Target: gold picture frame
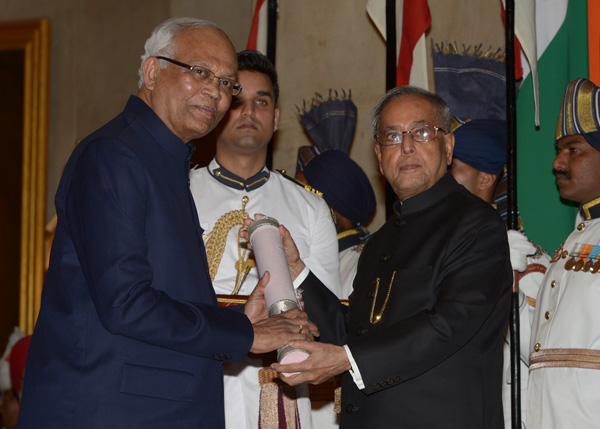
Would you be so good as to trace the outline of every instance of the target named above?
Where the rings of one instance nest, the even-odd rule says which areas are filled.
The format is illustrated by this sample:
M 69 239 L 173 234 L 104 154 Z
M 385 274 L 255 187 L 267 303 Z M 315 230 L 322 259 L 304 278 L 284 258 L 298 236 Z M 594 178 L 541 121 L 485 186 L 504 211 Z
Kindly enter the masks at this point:
M 48 114 L 50 51 L 50 23 L 45 19 L 37 20 L 0 22 L 0 53 L 14 54 L 23 59 L 23 66 L 14 68 L 22 73 L 23 115 L 17 123 L 22 124 L 22 148 L 20 155 L 22 166 L 20 170 L 21 180 L 14 180 L 21 183 L 20 248 L 18 275 L 19 326 L 26 333 L 32 333 L 40 307 L 41 293 L 45 272 L 45 235 L 48 125 Z M 6 161 L 18 163 L 18 159 Z M 12 284 L 4 287 L 14 287 Z

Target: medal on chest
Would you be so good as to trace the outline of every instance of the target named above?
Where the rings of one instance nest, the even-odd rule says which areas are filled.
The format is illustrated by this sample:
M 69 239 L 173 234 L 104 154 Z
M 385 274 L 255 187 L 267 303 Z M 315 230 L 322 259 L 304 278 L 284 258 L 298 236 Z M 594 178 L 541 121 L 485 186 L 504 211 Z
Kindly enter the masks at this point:
M 600 269 L 600 258 L 597 257 L 600 253 L 600 245 L 596 245 L 581 243 L 576 243 L 574 250 L 570 253 L 570 257 L 564 265 L 564 268 L 567 272 L 572 270 L 576 272 L 582 271 L 583 272 L 597 273 Z M 569 255 L 567 252 L 563 252 L 563 254 Z

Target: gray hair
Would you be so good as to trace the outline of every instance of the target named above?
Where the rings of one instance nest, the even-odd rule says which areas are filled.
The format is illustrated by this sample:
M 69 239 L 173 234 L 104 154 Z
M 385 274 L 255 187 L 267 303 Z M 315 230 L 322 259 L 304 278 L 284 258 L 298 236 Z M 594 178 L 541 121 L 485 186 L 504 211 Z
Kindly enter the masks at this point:
M 383 110 L 387 104 L 395 98 L 405 96 L 413 95 L 425 98 L 432 106 L 436 115 L 441 122 L 441 125 L 446 132 L 450 132 L 451 122 L 451 116 L 449 107 L 441 97 L 421 88 L 412 86 L 400 86 L 389 90 L 380 100 L 373 111 L 372 118 L 373 136 L 377 139 L 381 115 Z
M 141 64 L 138 73 L 139 77 L 138 88 L 141 88 L 143 84 L 143 65 L 146 59 L 153 56 L 162 55 L 171 57 L 175 54 L 176 46 L 173 40 L 179 31 L 197 28 L 205 28 L 207 27 L 216 29 L 224 33 L 222 29 L 210 21 L 193 18 L 173 18 L 163 22 L 156 27 L 149 38 L 145 42 L 145 51 L 141 58 Z M 161 68 L 165 68 L 167 64 L 161 64 Z

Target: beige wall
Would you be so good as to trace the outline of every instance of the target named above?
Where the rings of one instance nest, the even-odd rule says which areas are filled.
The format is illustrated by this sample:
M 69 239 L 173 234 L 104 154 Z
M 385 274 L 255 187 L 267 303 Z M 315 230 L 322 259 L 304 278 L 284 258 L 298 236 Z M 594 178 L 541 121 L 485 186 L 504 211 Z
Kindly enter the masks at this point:
M 370 119 L 372 108 L 385 92 L 385 43 L 365 12 L 365 0 L 313 0 L 291 1 L 282 0 L 280 4 L 276 64 L 280 78 L 281 94 L 280 98 L 281 118 L 274 155 L 274 167 L 294 171 L 297 147 L 311 143 L 300 122 L 296 108 L 304 99 L 309 100 L 316 91 L 326 96 L 329 89 L 352 89 L 352 97 L 358 109 L 357 128 L 351 152 L 352 157 L 367 173 L 375 189 L 378 205 L 376 215 L 369 228 L 374 232 L 385 220 L 384 190 L 383 181 L 378 170 L 372 148 L 373 142 Z M 496 48 L 504 46 L 504 33 L 499 2 L 495 0 L 429 0 L 432 19 L 432 24 L 427 36 L 427 45 L 430 51 L 430 42 L 453 41 L 459 45 L 480 44 Z
M 304 99 L 308 104 L 316 91 L 326 97 L 330 89 L 352 91 L 352 98 L 358 109 L 356 134 L 351 150 L 351 155 L 367 173 L 374 185 L 378 201 L 384 201 L 381 183 L 372 148 L 372 133 L 370 129 L 370 111 L 385 91 L 385 44 L 368 18 L 364 6 L 364 0 L 353 0 L 324 2 L 317 0 L 307 0 L 298 2 L 285 2 L 285 7 L 280 7 L 277 53 L 277 66 L 280 76 L 281 91 L 280 104 L 281 113 L 280 130 L 277 137 L 273 165 L 294 172 L 298 147 L 311 144 L 302 126 L 295 105 L 301 106 Z M 384 218 L 384 210 L 378 208 L 374 226 L 381 224 Z
M 137 92 L 137 74 L 144 42 L 154 27 L 163 20 L 176 16 L 194 16 L 208 19 L 220 24 L 231 36 L 237 48 L 244 49 L 250 25 L 249 20 L 242 18 L 252 13 L 252 0 L 222 0 L 218 2 L 203 2 L 195 0 L 112 0 L 94 1 L 72 0 L 30 0 L 24 1 L 0 0 L 1 20 L 6 21 L 48 18 L 51 25 L 51 72 L 48 164 L 47 221 L 55 214 L 53 200 L 63 168 L 77 142 L 119 113 L 130 95 Z
M 175 17 L 184 16 L 190 16 L 205 19 L 212 21 L 221 27 L 229 36 L 234 45 L 238 51 L 245 49 L 251 24 L 254 7 L 254 0 L 223 0 L 213 1 L 191 0 L 171 0 L 171 16 Z
M 47 216 L 48 221 L 55 213 L 53 200 L 62 171 L 70 154 L 78 141 L 121 111 L 129 95 L 137 90 L 137 71 L 144 41 L 156 23 L 169 17 L 169 3 L 161 0 L 114 0 L 92 1 L 68 0 L 34 0 L 22 1 L 0 0 L 1 19 L 5 21 L 47 18 L 51 25 L 51 70 L 48 161 Z
M 137 91 L 137 71 L 144 41 L 157 23 L 172 16 L 196 16 L 214 21 L 229 33 L 237 49 L 244 49 L 249 30 L 253 6 L 253 0 L 222 0 L 215 2 L 192 0 L 113 0 L 94 1 L 73 0 L 0 0 L 1 19 L 6 21 L 47 17 L 52 25 L 51 79 L 48 171 L 48 220 L 54 213 L 53 199 L 62 170 L 76 142 L 120 112 L 129 95 Z M 300 124 L 295 107 L 305 99 L 310 99 L 315 91 L 327 95 L 329 89 L 352 89 L 353 99 L 358 108 L 358 124 L 351 156 L 366 170 L 376 189 L 379 207 L 371 229 L 376 229 L 384 220 L 382 182 L 373 156 L 369 112 L 384 92 L 385 44 L 365 13 L 365 0 L 280 0 L 278 26 L 277 63 L 281 84 L 280 106 L 282 114 L 274 155 L 274 167 L 294 171 L 297 147 L 310 143 Z M 459 43 L 503 46 L 504 40 L 498 0 L 429 0 L 433 23 L 428 35 L 436 41 L 447 40 Z

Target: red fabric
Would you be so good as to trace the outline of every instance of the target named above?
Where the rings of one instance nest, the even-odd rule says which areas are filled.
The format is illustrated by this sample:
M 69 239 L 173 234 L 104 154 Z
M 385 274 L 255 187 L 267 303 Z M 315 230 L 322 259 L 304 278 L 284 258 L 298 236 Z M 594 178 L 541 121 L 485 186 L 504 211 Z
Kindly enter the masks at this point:
M 245 295 L 235 295 L 217 294 L 217 298 L 219 306 L 226 307 L 236 305 L 241 305 L 245 304 L 249 296 Z
M 514 51 L 515 73 L 515 80 L 521 79 L 523 76 L 523 72 L 521 60 L 521 45 L 518 39 L 515 34 L 514 47 Z M 500 0 L 503 20 L 503 22 L 506 29 L 506 14 L 504 6 L 502 3 L 502 0 Z
M 248 40 L 247 47 L 248 50 L 257 50 L 257 40 L 259 25 L 259 14 L 261 8 L 265 2 L 265 0 L 258 0 L 256 6 L 253 19 L 251 28 Z
M 222 307 L 226 307 L 234 305 L 238 305 L 245 304 L 249 296 L 247 295 L 230 295 L 218 294 L 217 297 L 218 301 L 218 305 Z M 349 299 L 340 299 L 340 303 L 341 303 L 347 306 L 349 305 Z
M 13 389 L 16 393 L 19 391 L 23 372 L 24 372 L 27 355 L 32 336 L 26 336 L 20 340 L 14 345 L 9 358 L 10 374 Z
M 396 82 L 397 86 L 408 85 L 413 61 L 413 51 L 415 46 L 422 35 L 429 27 L 431 23 L 431 17 L 428 5 L 427 0 L 407 0 L 403 2 L 403 16 L 401 42 L 396 75 Z

